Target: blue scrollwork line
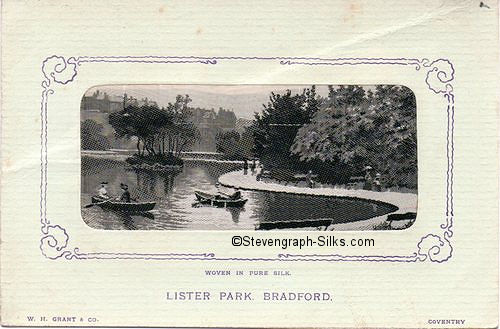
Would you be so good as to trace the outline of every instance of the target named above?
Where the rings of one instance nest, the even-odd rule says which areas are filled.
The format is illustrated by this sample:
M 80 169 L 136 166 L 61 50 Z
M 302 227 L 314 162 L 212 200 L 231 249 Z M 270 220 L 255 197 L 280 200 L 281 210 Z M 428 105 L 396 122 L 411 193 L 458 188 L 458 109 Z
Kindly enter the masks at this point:
M 454 65 L 447 59 L 438 59 L 434 60 L 410 58 L 354 58 L 283 57 L 239 56 L 82 56 L 65 58 L 61 56 L 52 55 L 43 60 L 41 67 L 43 78 L 41 85 L 42 89 L 40 107 L 41 128 L 40 137 L 41 147 L 40 160 L 41 164 L 40 199 L 40 214 L 41 230 L 40 249 L 43 255 L 49 259 L 84 260 L 103 259 L 182 260 L 258 261 L 363 262 L 419 262 L 428 260 L 432 262 L 442 263 L 452 258 L 453 248 L 451 243 L 454 214 L 453 207 L 454 134 L 454 125 L 455 99 L 452 83 L 455 77 Z M 447 155 L 445 223 L 439 225 L 442 231 L 438 234 L 430 233 L 422 237 L 416 246 L 418 251 L 410 255 L 397 256 L 383 255 L 349 256 L 337 254 L 312 254 L 308 255 L 280 254 L 271 258 L 217 257 L 212 253 L 132 253 L 102 252 L 84 253 L 77 248 L 69 249 L 69 235 L 64 227 L 51 223 L 47 216 L 47 167 L 48 163 L 47 152 L 48 133 L 47 128 L 47 111 L 49 95 L 54 94 L 54 85 L 67 85 L 76 78 L 78 68 L 85 63 L 129 63 L 152 64 L 192 64 L 215 65 L 225 61 L 273 61 L 281 65 L 336 66 L 383 65 L 412 66 L 416 71 L 425 71 L 425 84 L 432 93 L 443 95 L 447 102 Z

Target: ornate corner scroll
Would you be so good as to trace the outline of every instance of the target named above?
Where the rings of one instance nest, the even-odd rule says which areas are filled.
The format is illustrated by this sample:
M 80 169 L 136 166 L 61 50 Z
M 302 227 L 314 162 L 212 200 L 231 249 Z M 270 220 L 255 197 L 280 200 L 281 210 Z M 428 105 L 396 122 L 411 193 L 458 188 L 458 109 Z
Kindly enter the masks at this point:
M 45 257 L 52 260 L 59 259 L 76 259 L 80 260 L 99 259 L 185 260 L 260 261 L 276 261 L 375 262 L 419 262 L 428 261 L 438 263 L 446 262 L 452 257 L 453 249 L 451 242 L 454 216 L 453 203 L 454 130 L 455 97 L 453 91 L 453 81 L 455 77 L 455 70 L 452 62 L 447 59 L 438 59 L 434 60 L 410 58 L 326 58 L 304 57 L 262 57 L 216 56 L 209 57 L 195 56 L 93 56 L 65 57 L 53 55 L 44 60 L 41 67 L 43 75 L 41 101 L 41 152 L 40 217 L 41 227 L 40 250 Z M 193 64 L 214 65 L 225 61 L 272 61 L 282 65 L 337 66 L 383 65 L 408 66 L 424 73 L 424 82 L 430 91 L 445 98 L 447 105 L 447 129 L 446 208 L 444 212 L 445 221 L 436 228 L 436 232 L 430 232 L 421 238 L 416 245 L 416 251 L 408 255 L 367 255 L 353 256 L 337 254 L 279 254 L 275 257 L 261 258 L 216 257 L 214 253 L 147 253 L 83 252 L 77 247 L 69 247 L 70 237 L 65 228 L 60 225 L 51 223 L 47 216 L 47 140 L 47 111 L 49 95 L 53 94 L 57 85 L 66 85 L 75 80 L 79 68 L 82 64 L 101 63 L 183 64 Z

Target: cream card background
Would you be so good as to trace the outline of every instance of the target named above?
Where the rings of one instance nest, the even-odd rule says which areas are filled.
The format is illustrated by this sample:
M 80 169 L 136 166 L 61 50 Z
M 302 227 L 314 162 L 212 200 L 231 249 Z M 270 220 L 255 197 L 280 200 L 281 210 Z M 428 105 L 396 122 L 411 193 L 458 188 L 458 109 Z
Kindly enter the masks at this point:
M 491 327 L 497 325 L 497 239 L 497 66 L 497 9 L 492 0 L 490 8 L 480 7 L 478 1 L 393 1 L 237 2 L 146 1 L 140 2 L 96 1 L 4 1 L 3 6 L 2 47 L 2 183 L 1 191 L 2 277 L 2 323 L 7 324 L 28 324 L 27 316 L 72 316 L 98 319 L 97 326 L 281 326 L 420 327 L 433 326 L 428 320 L 445 319 L 465 319 L 464 327 Z M 410 230 L 386 232 L 336 232 L 342 237 L 369 237 L 377 240 L 374 248 L 317 249 L 235 248 L 229 242 L 235 232 L 181 231 L 97 231 L 86 226 L 80 216 L 80 98 L 87 89 L 97 84 L 202 84 L 404 84 L 413 90 L 417 98 L 419 175 L 418 218 Z M 429 69 L 421 64 L 447 58 L 455 69 L 452 84 L 455 99 L 453 183 L 454 219 L 450 241 L 453 250 L 449 259 L 446 243 L 436 259 L 414 257 L 415 262 L 378 262 L 356 258 L 359 261 L 277 260 L 278 254 L 413 255 L 421 238 L 430 233 L 444 237 L 440 225 L 446 224 L 447 160 L 447 100 L 442 94 L 434 94 L 424 82 Z M 164 292 L 185 290 L 242 291 L 325 291 L 334 294 L 334 302 L 235 302 L 213 301 L 166 302 Z M 69 234 L 67 253 L 53 261 L 41 253 L 40 192 L 40 141 L 43 99 L 47 95 L 47 218 Z M 73 80 L 64 85 L 51 80 L 52 94 L 43 94 L 42 62 L 53 55 L 81 58 Z M 189 56 L 216 57 L 217 64 L 189 63 L 136 63 L 84 62 L 83 56 Z M 230 59 L 223 56 L 259 57 L 370 58 L 367 65 L 282 65 L 279 59 Z M 290 277 L 206 277 L 203 272 L 208 269 L 247 270 L 290 270 Z M 208 257 L 188 256 L 158 257 L 171 259 L 108 259 L 103 252 L 145 254 L 215 254 Z M 374 65 L 376 58 L 415 59 L 420 65 Z M 301 237 L 307 233 L 293 232 L 245 232 L 257 237 Z M 70 81 L 71 65 L 59 77 Z M 48 240 L 42 240 L 42 250 L 53 252 L 55 248 L 46 248 Z M 326 62 L 292 58 L 291 62 Z M 48 325 L 69 325 L 51 321 Z M 235 259 L 269 259 L 260 261 Z

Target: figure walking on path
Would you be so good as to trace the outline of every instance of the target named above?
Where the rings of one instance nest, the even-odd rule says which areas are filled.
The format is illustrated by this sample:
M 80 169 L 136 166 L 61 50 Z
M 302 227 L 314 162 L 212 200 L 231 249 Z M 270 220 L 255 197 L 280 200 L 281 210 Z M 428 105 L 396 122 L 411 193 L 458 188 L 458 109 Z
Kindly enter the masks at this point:
M 256 160 L 254 159 L 256 158 L 252 159 L 251 168 L 250 166 L 251 170 L 252 175 L 255 174 L 256 164 Z
M 372 171 L 372 167 L 370 166 L 366 166 L 365 169 L 365 180 L 363 189 L 368 190 L 372 190 L 372 185 L 373 177 L 371 171 Z
M 309 188 L 313 188 L 314 182 L 313 184 L 312 175 L 312 170 L 309 170 L 307 174 L 306 175 L 306 181 L 307 185 Z
M 248 171 L 248 163 L 247 159 L 244 159 L 243 167 L 244 171 L 244 175 L 247 175 Z
M 260 164 L 257 169 L 257 173 L 256 178 L 257 181 L 260 181 L 263 171 L 263 166 L 264 165 Z
M 377 173 L 375 178 L 374 181 L 375 190 L 380 192 L 381 190 L 381 174 L 379 173 Z

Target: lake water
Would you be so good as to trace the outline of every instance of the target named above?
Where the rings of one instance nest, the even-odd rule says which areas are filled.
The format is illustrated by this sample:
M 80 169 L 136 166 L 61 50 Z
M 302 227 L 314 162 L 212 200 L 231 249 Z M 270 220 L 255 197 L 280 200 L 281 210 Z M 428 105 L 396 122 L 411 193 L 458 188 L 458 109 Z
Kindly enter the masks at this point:
M 122 229 L 135 230 L 256 230 L 263 223 L 311 220 L 316 219 L 331 219 L 335 224 L 362 220 L 385 214 L 395 210 L 391 207 L 363 201 L 325 197 L 291 195 L 278 193 L 242 191 L 243 196 L 249 200 L 243 208 L 218 208 L 197 204 L 194 190 L 213 190 L 218 177 L 222 174 L 237 169 L 234 164 L 186 162 L 182 171 L 165 173 L 129 169 L 124 162 L 83 156 L 82 161 L 81 201 L 83 220 L 91 227 L 99 229 L 118 230 Z M 87 208 L 83 206 L 90 203 L 91 196 L 95 195 L 101 181 L 108 181 L 108 193 L 115 196 L 120 195 L 120 183 L 128 184 L 132 197 L 142 201 L 151 200 L 157 202 L 155 209 L 148 214 L 125 214 L 103 209 L 97 206 Z

